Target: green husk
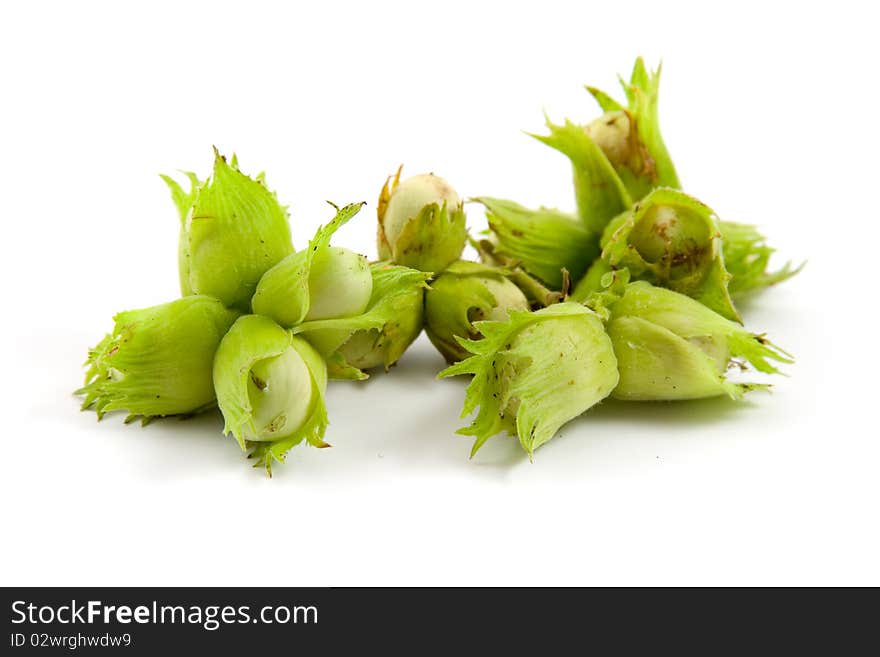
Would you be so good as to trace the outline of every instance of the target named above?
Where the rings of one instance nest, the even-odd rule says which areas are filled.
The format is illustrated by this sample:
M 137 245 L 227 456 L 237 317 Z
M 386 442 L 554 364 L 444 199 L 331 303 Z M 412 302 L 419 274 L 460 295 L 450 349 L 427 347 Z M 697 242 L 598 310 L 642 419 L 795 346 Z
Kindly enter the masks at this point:
M 604 154 L 596 143 L 588 136 L 583 127 L 566 120 L 563 125 L 555 125 L 547 119 L 547 124 L 550 134 L 546 136 L 532 135 L 541 142 L 563 153 L 571 160 L 578 216 L 589 232 L 599 236 L 611 219 L 632 206 L 632 199 L 625 186 Z
M 627 107 L 623 107 L 603 92 L 587 85 L 587 90 L 592 94 L 605 114 L 605 119 L 612 118 L 617 112 L 625 114 L 630 126 L 627 155 L 621 162 L 611 162 L 635 202 L 654 189 L 660 187 L 680 188 L 680 184 L 674 165 L 663 140 L 660 130 L 658 106 L 661 66 L 651 73 L 640 56 L 634 64 L 629 83 L 620 79 L 627 101 Z
M 486 208 L 486 217 L 494 238 L 494 254 L 519 264 L 524 270 L 555 290 L 563 289 L 566 271 L 575 280 L 579 280 L 599 254 L 599 234 L 592 232 L 575 217 L 557 210 L 545 208 L 530 210 L 512 201 L 488 197 L 473 198 Z
M 262 175 L 251 178 L 240 172 L 234 159 L 230 164 L 216 150 L 212 177 L 201 185 L 194 174 L 187 173 L 192 189 L 187 193 L 167 176 L 163 176 L 170 189 L 181 218 L 179 265 L 182 295 L 203 294 L 215 297 L 227 306 L 245 312 L 250 310 L 249 302 L 257 283 L 265 272 L 293 251 L 286 208 L 280 205 L 275 194 L 266 188 Z
M 563 424 L 580 415 L 610 394 L 618 382 L 617 361 L 609 338 L 598 315 L 580 304 L 565 302 L 534 312 L 512 311 L 507 322 L 482 322 L 475 325 L 484 337 L 479 341 L 459 339 L 460 344 L 474 355 L 440 372 L 440 377 L 471 374 L 473 378 L 467 389 L 462 418 L 479 409 L 471 425 L 458 431 L 476 438 L 471 453 L 472 457 L 489 438 L 504 430 L 517 436 L 522 447 L 531 457 L 537 448 L 552 438 Z
M 613 344 L 619 367 L 620 380 L 612 395 L 618 399 L 642 401 L 695 399 L 724 395 L 737 399 L 750 390 L 769 388 L 766 384 L 732 382 L 727 379 L 726 372 L 731 366 L 750 367 L 765 374 L 780 373 L 774 363 L 792 363 L 791 357 L 761 335 L 748 332 L 738 324 L 721 316 L 692 298 L 642 281 L 621 285 L 618 291 L 595 296 L 588 303 L 607 317 L 607 330 Z
M 330 250 L 330 240 L 333 234 L 359 212 L 365 203 L 354 203 L 337 210 L 336 215 L 327 225 L 320 227 L 306 249 L 301 250 L 286 257 L 265 273 L 259 281 L 251 302 L 254 313 L 270 317 L 280 325 L 288 328 L 298 325 L 307 319 L 311 304 L 310 281 L 314 260 Z
M 446 201 L 426 203 L 417 214 L 407 219 L 398 235 L 389 236 L 386 229 L 387 213 L 393 196 L 400 186 L 401 166 L 394 176 L 389 176 L 380 192 L 377 208 L 378 225 L 377 236 L 377 246 L 380 259 L 422 271 L 437 273 L 442 271 L 450 264 L 460 258 L 467 240 L 466 219 L 462 202 L 451 208 Z
M 432 274 L 385 262 L 377 262 L 370 267 L 373 280 L 372 295 L 367 308 L 362 314 L 350 317 L 304 322 L 292 330 L 307 340 L 326 358 L 330 378 L 359 380 L 369 378 L 363 370 L 383 366 L 387 370 L 398 361 L 408 347 L 421 332 L 423 320 L 423 298 Z
M 501 268 L 464 261 L 456 261 L 433 281 L 425 296 L 425 330 L 431 342 L 450 364 L 467 358 L 471 353 L 457 342 L 458 338 L 477 340 L 483 337 L 475 325 L 484 320 L 505 320 L 510 310 L 529 310 L 529 304 L 525 294 L 510 279 L 511 271 Z
M 185 296 L 193 294 L 192 288 L 189 277 L 189 264 L 187 232 L 187 217 L 195 202 L 198 190 L 205 182 L 200 180 L 195 173 L 188 171 L 182 171 L 189 181 L 190 187 L 189 191 L 184 190 L 180 184 L 168 175 L 159 174 L 171 192 L 172 200 L 177 208 L 180 220 L 180 230 L 178 244 L 178 268 L 181 293 Z
M 739 321 L 739 315 L 730 297 L 727 285 L 731 278 L 725 267 L 720 233 L 715 215 L 709 207 L 682 192 L 667 188 L 655 190 L 630 210 L 616 217 L 607 227 L 602 238 L 602 254 L 575 288 L 572 297 L 577 300 L 585 300 L 593 293 L 600 290 L 602 277 L 610 271 L 627 269 L 633 279 L 647 281 L 690 296 L 728 319 Z
M 237 312 L 227 309 L 218 301 L 207 296 L 192 295 L 162 305 L 118 313 L 114 318 L 114 330 L 89 352 L 85 385 L 74 394 L 84 395 L 83 410 L 94 408 L 100 420 L 107 411 L 128 410 L 128 421 L 140 416 L 145 422 L 154 417 L 196 413 L 213 406 L 215 399 L 212 377 L 213 358 L 221 339 L 238 316 Z
M 660 68 L 653 72 L 648 71 L 642 58 L 637 58 L 629 82 L 620 80 L 628 103 L 624 106 L 599 89 L 587 86 L 605 114 L 584 127 L 567 119 L 561 126 L 546 120 L 550 135 L 532 135 L 537 139 L 566 155 L 571 160 L 578 215 L 586 227 L 599 235 L 612 218 L 629 209 L 633 202 L 642 199 L 652 190 L 659 187 L 680 188 L 680 183 L 660 132 L 658 108 Z
M 250 451 L 249 457 L 256 460 L 255 467 L 264 467 L 270 476 L 273 462 L 284 462 L 288 450 L 304 441 L 315 447 L 322 448 L 330 446 L 323 440 L 328 422 L 325 400 L 327 377 L 326 365 L 320 355 L 304 340 L 279 326 L 269 318 L 257 315 L 246 315 L 237 320 L 219 345 L 213 367 L 213 378 L 218 404 L 225 420 L 224 434 L 231 433 L 244 451 Z M 252 384 L 259 390 L 272 389 L 273 381 L 253 381 L 252 371 L 257 364 L 286 354 L 293 355 L 305 366 L 311 384 L 311 394 L 301 422 L 289 427 L 282 413 L 265 427 L 259 427 L 255 422 L 256 411 L 252 399 L 254 391 Z M 291 406 L 296 406 L 302 400 L 290 399 Z
M 766 244 L 766 239 L 753 225 L 719 220 L 718 225 L 721 232 L 725 267 L 732 276 L 728 286 L 731 296 L 738 298 L 787 280 L 801 271 L 805 263 L 795 266 L 789 261 L 776 271 L 768 271 L 771 257 L 775 250 Z

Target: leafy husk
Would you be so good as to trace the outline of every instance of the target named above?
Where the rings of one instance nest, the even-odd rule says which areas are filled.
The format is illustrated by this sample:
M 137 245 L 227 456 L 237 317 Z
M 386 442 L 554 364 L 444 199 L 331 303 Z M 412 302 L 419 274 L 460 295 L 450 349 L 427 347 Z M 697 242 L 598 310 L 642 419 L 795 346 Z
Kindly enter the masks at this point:
M 368 378 L 368 374 L 346 360 L 344 347 L 358 332 L 370 332 L 375 335 L 376 358 L 369 360 L 375 364 L 362 368 L 367 369 L 381 364 L 386 370 L 395 364 L 421 331 L 423 312 L 423 297 L 432 274 L 386 262 L 371 263 L 371 272 L 373 279 L 373 289 L 369 305 L 363 314 L 349 317 L 311 321 L 295 326 L 292 331 L 307 340 L 327 359 L 329 378 L 361 380 Z
M 114 318 L 114 330 L 89 351 L 85 384 L 75 394 L 84 395 L 82 410 L 93 408 L 100 419 L 109 411 L 128 410 L 128 422 L 139 417 L 146 422 L 152 418 L 173 415 L 190 415 L 212 407 L 215 399 L 211 376 L 214 354 L 222 338 L 238 316 L 237 312 L 226 309 L 220 302 L 207 296 L 194 295 L 152 307 L 118 313 Z
M 293 251 L 286 207 L 279 203 L 275 194 L 266 188 L 262 175 L 252 179 L 239 170 L 235 158 L 230 163 L 215 150 L 214 170 L 211 177 L 204 183 L 187 193 L 166 178 L 180 214 L 191 203 L 182 222 L 179 251 L 181 294 L 205 294 L 217 298 L 227 306 L 245 312 L 250 310 L 250 299 L 259 280 L 265 272 Z M 199 181 L 194 175 L 187 174 L 193 187 Z
M 251 302 L 254 313 L 269 317 L 282 326 L 290 328 L 303 322 L 308 314 L 311 302 L 309 288 L 309 282 L 312 264 L 316 256 L 329 248 L 332 235 L 360 211 L 365 203 L 353 203 L 340 208 L 334 205 L 337 215 L 327 224 L 319 228 L 307 248 L 289 255 L 266 272 L 259 281 Z
M 599 235 L 592 232 L 575 217 L 557 210 L 545 208 L 530 210 L 512 201 L 488 197 L 479 197 L 474 200 L 484 205 L 490 229 L 495 237 L 493 255 L 518 263 L 524 270 L 555 290 L 562 290 L 566 274 L 578 281 L 599 254 Z
M 287 451 L 304 441 L 315 447 L 322 448 L 329 446 L 323 439 L 328 423 L 327 411 L 324 397 L 327 378 L 326 367 L 320 355 L 306 342 L 266 317 L 255 315 L 245 315 L 238 320 L 223 339 L 214 361 L 213 378 L 219 407 L 225 419 L 224 434 L 233 434 L 243 451 L 249 451 L 249 457 L 256 460 L 255 467 L 264 467 L 270 476 L 273 462 L 284 462 Z M 247 439 L 258 434 L 247 385 L 251 369 L 258 361 L 280 355 L 290 348 L 294 348 L 307 365 L 315 394 L 312 408 L 306 420 L 293 431 L 272 441 Z
M 475 325 L 484 337 L 479 340 L 459 339 L 460 344 L 474 355 L 440 372 L 440 377 L 469 374 L 474 376 L 467 388 L 462 417 L 479 410 L 472 423 L 458 433 L 476 437 L 471 453 L 472 457 L 489 438 L 504 430 L 517 436 L 522 447 L 531 457 L 535 449 L 552 438 L 563 424 L 578 416 L 610 394 L 618 382 L 617 363 L 612 346 L 599 316 L 591 310 L 577 303 L 565 302 L 534 312 L 512 312 L 507 322 L 482 322 Z

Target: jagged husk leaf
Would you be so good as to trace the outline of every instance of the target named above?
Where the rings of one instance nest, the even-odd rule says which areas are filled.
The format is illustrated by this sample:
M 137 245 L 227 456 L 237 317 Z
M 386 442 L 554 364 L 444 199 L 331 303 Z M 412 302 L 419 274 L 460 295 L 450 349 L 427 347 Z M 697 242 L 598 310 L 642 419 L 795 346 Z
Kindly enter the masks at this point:
M 642 281 L 637 280 L 589 301 L 592 307 L 605 309 L 609 317 L 607 325 L 619 363 L 620 381 L 612 396 L 628 400 L 666 400 L 693 399 L 724 395 L 739 399 L 747 391 L 769 387 L 758 383 L 735 383 L 727 380 L 725 373 L 731 365 L 749 366 L 767 375 L 780 373 L 774 363 L 790 363 L 793 359 L 788 354 L 761 335 L 750 333 L 737 323 L 723 317 L 692 298 Z
M 802 263 L 795 267 L 791 261 L 787 262 L 777 271 L 768 271 L 770 259 L 775 250 L 766 244 L 766 239 L 753 225 L 719 220 L 718 225 L 721 232 L 725 267 L 732 276 L 728 288 L 733 297 L 743 296 L 781 282 L 799 273 L 806 263 Z
M 673 164 L 660 132 L 658 106 L 661 66 L 654 72 L 648 71 L 642 58 L 637 58 L 629 82 L 620 79 L 628 104 L 623 106 L 606 93 L 590 86 L 585 87 L 593 96 L 605 114 L 590 127 L 602 121 L 608 121 L 609 126 L 618 121 L 626 121 L 627 135 L 621 145 L 621 156 L 618 161 L 609 161 L 634 201 L 641 199 L 653 189 L 662 186 L 679 188 L 680 184 Z
M 186 176 L 191 188 L 187 191 L 173 178 L 165 174 L 160 174 L 160 178 L 165 182 L 169 189 L 171 196 L 179 215 L 181 225 L 185 225 L 188 214 L 194 205 L 198 190 L 204 184 L 193 171 L 180 171 Z
M 484 337 L 480 340 L 459 340 L 474 355 L 440 372 L 441 377 L 472 373 L 473 378 L 467 389 L 462 418 L 480 408 L 472 424 L 458 432 L 476 437 L 471 456 L 492 436 L 504 430 L 518 436 L 521 446 L 531 456 L 536 448 L 552 438 L 561 426 L 608 396 L 618 382 L 617 363 L 610 340 L 598 315 L 580 304 L 565 302 L 534 312 L 512 312 L 508 322 L 482 322 L 477 325 Z
M 608 94 L 595 87 L 586 84 L 585 88 L 594 98 L 604 113 L 617 112 L 622 111 L 626 108 Z
M 562 290 L 565 270 L 575 280 L 579 280 L 589 265 L 599 256 L 599 234 L 591 231 L 575 217 L 557 210 L 545 208 L 530 210 L 512 201 L 488 197 L 481 197 L 474 200 L 484 205 L 489 226 L 496 237 L 495 253 L 519 263 L 523 269 L 555 290 Z
M 602 263 L 595 263 L 575 289 L 575 298 L 584 299 L 599 289 L 598 284 L 604 274 L 611 270 L 628 269 L 633 279 L 646 281 L 663 286 L 696 299 L 728 319 L 739 321 L 739 315 L 730 297 L 728 283 L 731 277 L 725 268 L 720 231 L 713 211 L 701 202 L 677 190 L 662 188 L 653 191 L 630 211 L 618 216 L 609 224 L 602 238 Z
M 547 124 L 550 134 L 545 136 L 539 135 L 531 135 L 541 142 L 563 153 L 572 161 L 573 177 L 579 219 L 590 232 L 596 235 L 601 234 L 608 222 L 618 214 L 630 208 L 632 204 L 631 196 L 606 156 L 595 142 L 588 136 L 583 127 L 566 120 L 563 125 L 555 125 L 548 119 Z
M 387 178 L 385 183 L 382 188 L 377 203 L 377 250 L 380 261 L 392 261 L 393 257 L 393 253 L 384 231 L 384 217 L 393 192 L 399 186 L 403 165 L 400 165 L 394 175 Z
M 467 237 L 465 214 L 462 207 L 449 208 L 445 202 L 441 206 L 435 203 L 424 207 L 417 216 L 406 223 L 391 250 L 391 260 L 397 264 L 428 272 L 440 272 L 461 256 Z
M 189 296 L 168 303 L 143 309 L 121 312 L 114 317 L 114 330 L 89 352 L 85 385 L 75 392 L 84 396 L 83 409 L 94 408 L 100 419 L 107 411 L 128 410 L 128 421 L 140 416 L 146 420 L 153 417 L 196 413 L 212 406 L 215 399 L 211 376 L 214 354 L 222 338 L 238 316 L 237 312 L 226 309 L 218 300 L 205 296 Z
M 214 296 L 228 306 L 246 312 L 250 311 L 250 301 L 257 283 L 265 272 L 293 251 L 286 207 L 279 203 L 275 194 L 266 188 L 261 176 L 251 178 L 240 172 L 235 161 L 229 163 L 216 150 L 212 177 L 198 188 L 182 226 L 180 253 L 182 292 Z M 179 210 L 189 201 L 172 187 L 172 193 Z
M 661 69 L 649 73 L 642 58 L 637 58 L 629 82 L 621 81 L 627 100 L 627 107 L 623 106 L 606 93 L 592 87 L 586 87 L 606 115 L 596 121 L 608 120 L 611 126 L 616 119 L 626 120 L 627 136 L 622 144 L 624 156 L 620 162 L 612 162 L 588 131 L 590 127 L 582 126 L 567 120 L 561 125 L 546 121 L 551 135 L 544 136 L 534 135 L 537 139 L 568 156 L 573 166 L 575 191 L 579 217 L 590 230 L 599 234 L 610 220 L 657 187 L 679 188 L 680 184 L 673 164 L 660 132 L 658 108 L 659 89 Z
M 311 321 L 295 326 L 293 332 L 304 337 L 327 359 L 329 378 L 346 379 L 364 379 L 369 376 L 355 365 L 350 364 L 341 350 L 358 332 L 375 332 L 375 358 L 369 358 L 363 369 L 382 365 L 387 369 L 394 365 L 421 331 L 423 314 L 423 296 L 431 277 L 431 273 L 385 262 L 371 263 L 373 285 L 369 305 L 363 314 L 350 317 Z
M 486 279 L 496 281 L 501 285 L 508 286 L 514 309 L 523 310 L 528 309 L 528 299 L 510 280 L 513 272 L 509 269 L 461 260 L 452 264 L 433 281 L 425 297 L 425 330 L 429 339 L 448 362 L 453 363 L 466 358 L 470 352 L 457 342 L 457 338 L 480 339 L 481 334 L 475 325 L 482 319 L 488 318 L 496 307 L 501 303 L 507 304 L 511 299 L 497 299 L 486 283 Z
M 647 192 L 656 187 L 680 188 L 680 183 L 674 165 L 663 140 L 660 130 L 658 107 L 659 89 L 662 66 L 658 66 L 657 71 L 651 72 L 646 68 L 643 58 L 638 57 L 634 65 L 629 84 L 620 80 L 627 98 L 630 115 L 634 121 L 639 141 L 645 152 L 644 170 L 632 172 L 637 176 L 650 182 L 650 186 L 638 188 L 638 183 L 634 182 L 632 195 L 635 200 L 644 196 Z M 645 189 L 644 193 L 639 193 L 640 189 Z
M 307 342 L 284 329 L 267 317 L 256 315 L 248 315 L 240 318 L 223 339 L 214 360 L 213 377 L 218 403 L 225 420 L 224 434 L 232 434 L 244 451 L 251 450 L 250 457 L 256 459 L 255 467 L 264 467 L 270 476 L 273 461 L 283 462 L 288 451 L 303 441 L 320 448 L 329 446 L 323 440 L 328 422 L 325 400 L 327 377 L 326 366 L 322 358 Z M 306 420 L 292 432 L 273 441 L 254 441 L 247 438 L 258 434 L 247 385 L 251 370 L 258 361 L 280 355 L 290 348 L 294 348 L 307 365 L 315 395 L 312 408 Z
M 160 174 L 160 176 L 169 188 L 174 203 L 180 218 L 180 227 L 178 245 L 178 270 L 181 293 L 185 296 L 193 294 L 192 287 L 190 281 L 187 229 L 187 218 L 194 204 L 198 190 L 205 182 L 200 181 L 195 173 L 187 171 L 183 171 L 190 184 L 189 191 L 184 190 L 179 183 L 168 175 Z
M 253 312 L 271 318 L 280 325 L 286 327 L 292 327 L 304 322 L 310 307 L 309 281 L 312 264 L 316 256 L 329 248 L 332 235 L 360 211 L 364 202 L 347 205 L 337 211 L 335 217 L 327 224 L 319 228 L 307 248 L 287 256 L 266 272 L 259 281 L 251 302 Z

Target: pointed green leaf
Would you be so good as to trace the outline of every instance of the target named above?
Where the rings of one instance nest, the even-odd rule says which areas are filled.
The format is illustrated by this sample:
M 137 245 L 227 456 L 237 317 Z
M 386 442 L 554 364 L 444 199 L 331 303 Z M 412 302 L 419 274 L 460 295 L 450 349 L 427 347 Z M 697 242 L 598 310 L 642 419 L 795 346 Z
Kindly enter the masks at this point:
M 612 112 L 621 111 L 625 108 L 606 93 L 594 87 L 588 85 L 584 87 L 592 95 L 599 105 L 603 112 Z
M 660 131 L 658 106 L 660 81 L 662 66 L 658 66 L 657 70 L 653 72 L 648 71 L 642 58 L 638 58 L 635 63 L 630 83 L 626 88 L 630 111 L 634 117 L 639 139 L 644 145 L 651 161 L 652 178 L 654 186 L 680 188 L 680 183 L 674 166 Z
M 735 297 L 743 296 L 781 282 L 799 273 L 806 263 L 795 266 L 789 261 L 776 271 L 769 271 L 770 259 L 775 250 L 766 244 L 766 239 L 753 225 L 724 221 L 717 222 L 721 232 L 725 267 L 732 276 L 729 285 L 731 295 Z
M 160 174 L 160 176 L 169 188 L 174 204 L 178 211 L 181 223 L 184 224 L 190 211 L 193 207 L 198 190 L 204 183 L 200 181 L 195 173 L 188 171 L 181 171 L 187 178 L 190 184 L 190 190 L 186 192 L 179 183 L 168 175 Z
M 190 264 L 189 245 L 187 235 L 187 219 L 194 205 L 198 190 L 204 183 L 198 179 L 195 173 L 184 171 L 190 183 L 190 190 L 186 192 L 179 183 L 169 176 L 162 174 L 160 176 L 169 188 L 180 219 L 180 228 L 178 250 L 179 280 L 182 296 L 194 294 L 190 280 Z

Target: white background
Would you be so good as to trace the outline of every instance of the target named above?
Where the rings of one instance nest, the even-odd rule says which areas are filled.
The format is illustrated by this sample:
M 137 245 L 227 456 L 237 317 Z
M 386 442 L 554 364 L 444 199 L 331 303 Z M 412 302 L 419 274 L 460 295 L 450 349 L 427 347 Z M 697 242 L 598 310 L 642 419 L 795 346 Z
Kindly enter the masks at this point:
M 282 3 L 6 3 L 0 13 L 0 188 L 2 195 L 2 447 L 0 583 L 7 585 L 676 584 L 880 584 L 878 508 L 877 264 L 878 50 L 868 3 L 663 3 L 630 1 L 625 3 L 308 3 L 306 9 L 281 9 Z M 409 173 L 432 170 L 448 178 L 464 196 L 483 194 L 573 209 L 567 160 L 521 132 L 542 130 L 542 113 L 586 121 L 597 115 L 583 83 L 612 90 L 638 54 L 665 65 L 660 107 L 664 134 L 686 189 L 714 207 L 723 218 L 759 223 L 785 258 L 810 260 L 801 276 L 742 307 L 749 327 L 767 333 L 799 358 L 769 396 L 672 404 L 603 404 L 568 426 L 529 463 L 513 440 L 497 436 L 469 463 L 469 440 L 455 434 L 465 381 L 434 381 L 443 362 L 423 338 L 391 373 L 362 384 L 332 383 L 329 393 L 331 451 L 297 447 L 271 480 L 249 466 L 215 415 L 141 427 L 80 412 L 71 391 L 80 384 L 86 350 L 111 328 L 113 313 L 175 299 L 177 215 L 157 174 L 180 168 L 209 173 L 212 144 L 239 155 L 243 171 L 262 171 L 291 209 L 295 243 L 301 247 L 331 212 L 324 202 L 368 201 L 370 206 L 338 235 L 337 243 L 374 255 L 375 199 L 384 177 L 402 162 Z M 483 216 L 473 207 L 468 223 L 479 230 Z

